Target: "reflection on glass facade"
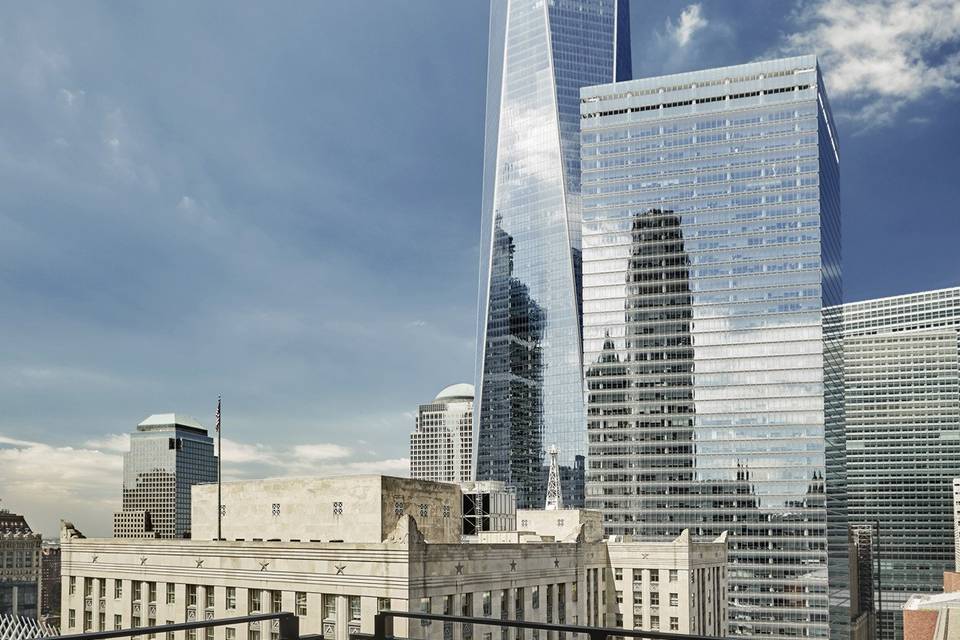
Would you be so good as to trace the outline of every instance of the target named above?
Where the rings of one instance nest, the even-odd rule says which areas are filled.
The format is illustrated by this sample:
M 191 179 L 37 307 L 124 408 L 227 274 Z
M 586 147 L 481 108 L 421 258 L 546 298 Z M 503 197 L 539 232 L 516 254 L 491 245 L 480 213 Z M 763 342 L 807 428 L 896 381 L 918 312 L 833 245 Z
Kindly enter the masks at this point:
M 586 88 L 582 91 L 583 349 L 588 427 L 587 507 L 603 510 L 606 533 L 657 539 L 688 530 L 699 538 L 730 531 L 728 634 L 756 638 L 847 638 L 850 618 L 841 357 L 837 322 L 824 315 L 824 309 L 841 301 L 838 141 L 815 57 L 806 56 Z
M 495 0 L 491 7 L 478 326 L 474 473 L 477 480 L 500 480 L 516 491 L 518 508 L 543 508 L 547 476 L 545 452 L 550 446 L 558 446 L 565 504 L 582 506 L 586 442 L 582 385 L 581 318 L 579 88 L 630 77 L 629 21 L 627 2 L 614 0 Z
M 882 591 L 883 614 L 879 624 L 883 640 L 903 639 L 902 605 L 911 594 L 943 592 L 943 571 L 954 571 L 954 535 L 952 513 L 952 482 L 960 473 L 960 287 L 842 304 L 849 511 L 850 523 L 875 531 L 879 523 L 881 569 L 878 578 Z
M 217 482 L 217 458 L 214 454 L 213 440 L 199 423 L 190 417 L 177 414 L 157 414 L 144 419 L 130 437 L 130 451 L 124 454 L 124 469 L 122 510 L 114 514 L 114 537 L 190 538 L 191 488 L 195 484 Z

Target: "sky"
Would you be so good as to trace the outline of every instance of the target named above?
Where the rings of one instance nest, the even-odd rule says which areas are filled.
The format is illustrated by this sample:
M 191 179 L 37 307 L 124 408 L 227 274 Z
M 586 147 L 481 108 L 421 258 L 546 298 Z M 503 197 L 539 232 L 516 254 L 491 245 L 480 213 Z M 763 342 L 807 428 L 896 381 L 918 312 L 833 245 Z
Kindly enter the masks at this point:
M 223 394 L 224 479 L 364 472 L 404 474 L 416 407 L 450 383 L 472 380 L 475 342 L 488 5 L 483 1 L 331 2 L 23 3 L 6 6 L 0 31 L 0 506 L 25 514 L 35 530 L 56 537 L 59 518 L 69 519 L 88 535 L 110 535 L 112 514 L 119 506 L 126 435 L 148 414 L 180 411 L 212 427 L 217 395 Z M 634 77 L 645 77 L 814 51 L 819 55 L 840 134 L 845 299 L 851 301 L 960 284 L 957 152 L 960 140 L 960 5 L 950 0 L 631 1 Z

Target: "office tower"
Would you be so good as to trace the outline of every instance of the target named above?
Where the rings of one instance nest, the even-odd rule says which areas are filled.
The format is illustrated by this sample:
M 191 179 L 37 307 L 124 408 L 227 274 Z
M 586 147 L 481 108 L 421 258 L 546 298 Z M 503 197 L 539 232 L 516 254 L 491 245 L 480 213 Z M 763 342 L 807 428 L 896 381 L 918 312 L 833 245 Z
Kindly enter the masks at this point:
M 954 538 L 955 560 L 954 572 L 960 572 L 960 478 L 954 478 L 953 483 L 953 514 L 954 518 L 953 527 Z
M 124 454 L 124 468 L 122 510 L 114 514 L 114 536 L 122 538 L 190 538 L 191 488 L 194 484 L 217 482 L 217 458 L 214 454 L 213 440 L 196 420 L 187 416 L 169 413 L 151 415 L 139 424 L 130 438 L 130 451 Z
M 960 473 L 960 287 L 842 304 L 849 515 L 851 524 L 878 528 L 880 567 L 877 579 L 881 584 L 882 614 L 878 622 L 883 640 L 903 638 L 901 609 L 910 595 L 942 592 L 943 573 L 954 569 L 953 481 Z
M 58 542 L 44 541 L 41 548 L 40 563 L 40 619 L 53 626 L 59 626 L 61 595 L 61 550 Z
M 12 513 L 5 509 L 0 509 L 0 615 L 7 614 L 37 619 L 39 612 L 40 563 L 41 535 L 32 531 L 28 523 L 22 515 Z
M 429 403 L 420 405 L 417 413 L 415 430 L 410 437 L 410 474 L 412 478 L 419 479 L 461 483 L 471 479 L 474 386 L 469 384 L 461 383 L 446 387 Z
M 545 496 L 548 448 L 555 445 L 559 450 L 565 504 L 582 505 L 584 440 L 581 341 L 579 90 L 584 86 L 630 77 L 629 17 L 627 0 L 494 0 L 491 10 L 488 68 L 478 316 L 474 480 L 500 480 L 516 491 L 518 507 L 542 507 Z
M 823 311 L 841 300 L 838 139 L 815 56 L 803 56 L 585 88 L 581 91 L 584 347 L 588 432 L 587 507 L 603 510 L 606 534 L 658 539 L 688 529 L 696 538 L 730 531 L 729 635 L 757 638 L 847 638 L 850 624 L 841 370 L 838 322 Z

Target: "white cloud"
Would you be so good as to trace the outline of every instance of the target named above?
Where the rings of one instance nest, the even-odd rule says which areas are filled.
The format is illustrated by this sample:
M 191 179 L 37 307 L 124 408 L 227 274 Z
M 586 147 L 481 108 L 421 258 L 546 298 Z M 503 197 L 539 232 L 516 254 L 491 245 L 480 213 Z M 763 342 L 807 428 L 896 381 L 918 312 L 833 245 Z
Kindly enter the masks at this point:
M 799 19 L 798 31 L 788 37 L 786 49 L 793 53 L 816 52 L 819 56 L 830 94 L 843 102 L 848 115 L 868 126 L 890 124 L 903 107 L 934 92 L 953 92 L 960 84 L 960 6 L 953 0 L 866 0 L 854 3 L 843 0 L 819 0 L 808 5 Z
M 85 441 L 81 446 L 55 446 L 0 434 L 0 481 L 6 506 L 25 515 L 33 527 L 48 536 L 56 536 L 58 519 L 72 520 L 91 536 L 109 535 L 112 524 L 112 513 L 119 508 L 122 483 L 123 453 L 129 450 L 129 433 L 107 435 Z M 222 439 L 224 479 L 243 479 L 297 475 L 327 476 L 372 473 L 407 476 L 409 472 L 409 458 L 377 459 L 375 450 L 358 453 L 347 447 L 332 443 L 314 443 L 284 447 Z
M 700 4 L 691 4 L 682 11 L 676 26 L 668 17 L 667 22 L 667 31 L 679 46 L 683 47 L 687 45 L 695 33 L 708 25 L 708 21 L 702 17 Z
M 351 456 L 351 451 L 349 448 L 334 444 L 310 444 L 306 445 L 298 445 L 293 447 L 293 454 L 299 461 L 310 462 L 338 459 L 342 459 Z
M 113 452 L 125 452 L 129 450 L 130 442 L 130 437 L 128 433 L 122 434 L 109 434 L 99 438 L 88 440 L 84 443 L 84 446 L 91 449 Z

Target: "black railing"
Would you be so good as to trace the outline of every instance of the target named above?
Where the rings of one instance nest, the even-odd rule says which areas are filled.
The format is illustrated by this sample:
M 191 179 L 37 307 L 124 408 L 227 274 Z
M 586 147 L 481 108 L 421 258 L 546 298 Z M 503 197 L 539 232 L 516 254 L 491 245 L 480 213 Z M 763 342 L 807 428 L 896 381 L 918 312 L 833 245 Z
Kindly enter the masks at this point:
M 559 624 L 513 620 L 489 617 L 469 617 L 398 611 L 382 611 L 375 615 L 374 634 L 352 634 L 350 638 L 357 639 L 393 640 L 393 618 L 401 618 L 419 620 L 426 623 L 434 621 L 457 624 L 551 631 L 563 633 L 582 634 L 592 640 L 606 640 L 611 637 L 640 638 L 651 640 L 718 640 L 718 636 L 707 636 L 632 629 Z
M 93 631 L 77 634 L 58 636 L 62 640 L 103 640 L 155 634 L 159 634 L 200 629 L 220 626 L 243 625 L 255 622 L 278 620 L 279 640 L 322 640 L 322 636 L 318 635 L 304 636 L 299 636 L 299 620 L 297 616 L 288 612 L 280 612 L 207 620 L 200 620 L 189 622 L 160 625 L 137 627 L 129 629 L 102 631 Z

